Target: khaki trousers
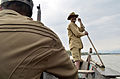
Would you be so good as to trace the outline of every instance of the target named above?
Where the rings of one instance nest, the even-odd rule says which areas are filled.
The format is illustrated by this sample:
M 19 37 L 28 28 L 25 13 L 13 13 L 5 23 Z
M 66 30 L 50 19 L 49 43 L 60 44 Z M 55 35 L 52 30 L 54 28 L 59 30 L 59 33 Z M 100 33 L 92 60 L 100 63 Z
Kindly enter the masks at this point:
M 81 56 L 81 49 L 79 48 L 72 48 L 71 50 L 72 56 L 74 61 L 82 61 Z

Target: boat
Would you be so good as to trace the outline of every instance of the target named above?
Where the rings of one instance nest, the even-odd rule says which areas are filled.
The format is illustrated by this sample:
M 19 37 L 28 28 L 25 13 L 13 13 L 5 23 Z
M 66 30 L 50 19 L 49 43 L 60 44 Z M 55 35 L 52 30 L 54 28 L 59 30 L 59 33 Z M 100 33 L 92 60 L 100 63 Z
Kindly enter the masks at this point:
M 99 64 L 92 60 L 91 56 L 92 54 L 91 55 L 92 51 L 92 50 L 90 47 L 90 51 L 86 61 L 83 62 L 80 70 L 78 70 L 78 73 L 79 79 L 117 79 L 117 77 L 120 77 L 120 72 L 117 71 L 112 69 L 112 68 L 105 67 L 104 64 Z
M 120 77 L 120 72 L 114 70 L 110 68 L 108 68 L 101 64 L 99 64 L 92 60 L 91 56 L 92 54 L 91 55 L 92 52 L 90 47 L 90 51 L 88 55 L 87 60 L 82 62 L 80 66 L 80 69 L 78 71 L 78 76 L 79 78 L 77 79 L 119 79 L 116 77 Z M 42 77 L 39 79 L 60 79 L 58 78 L 57 78 L 54 76 L 46 72 L 43 72 Z

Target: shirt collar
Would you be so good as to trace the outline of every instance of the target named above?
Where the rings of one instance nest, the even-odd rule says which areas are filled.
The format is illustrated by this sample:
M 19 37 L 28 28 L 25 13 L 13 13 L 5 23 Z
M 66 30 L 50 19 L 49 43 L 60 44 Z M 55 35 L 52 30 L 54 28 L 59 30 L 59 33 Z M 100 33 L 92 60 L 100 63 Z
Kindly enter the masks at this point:
M 0 16 L 2 16 L 6 14 L 16 15 L 20 15 L 20 14 L 13 10 L 5 9 L 0 11 Z

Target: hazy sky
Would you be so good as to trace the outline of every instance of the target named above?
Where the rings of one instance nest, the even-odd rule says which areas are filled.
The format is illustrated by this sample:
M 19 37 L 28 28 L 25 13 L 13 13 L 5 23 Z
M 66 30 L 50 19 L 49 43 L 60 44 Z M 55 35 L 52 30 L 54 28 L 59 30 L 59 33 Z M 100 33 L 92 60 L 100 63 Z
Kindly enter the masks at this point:
M 36 20 L 37 12 L 36 6 L 39 4 L 41 4 L 42 22 L 47 26 L 52 29 L 55 33 L 57 33 L 61 40 L 64 46 L 68 51 L 69 48 L 67 32 L 67 27 L 69 23 L 69 22 L 67 19 L 68 15 L 72 12 L 74 11 L 75 13 L 79 14 L 79 18 L 80 16 L 82 20 L 84 25 L 85 26 L 87 31 L 88 31 L 91 38 L 97 49 L 102 51 L 106 51 L 108 52 L 114 50 L 120 50 L 120 13 L 120 0 L 33 0 L 35 5 L 34 6 L 33 16 L 34 20 Z M 84 51 L 88 51 L 89 48 L 92 47 L 88 40 L 86 36 L 82 38 L 84 46 L 83 52 Z M 78 21 L 77 24 L 79 25 Z

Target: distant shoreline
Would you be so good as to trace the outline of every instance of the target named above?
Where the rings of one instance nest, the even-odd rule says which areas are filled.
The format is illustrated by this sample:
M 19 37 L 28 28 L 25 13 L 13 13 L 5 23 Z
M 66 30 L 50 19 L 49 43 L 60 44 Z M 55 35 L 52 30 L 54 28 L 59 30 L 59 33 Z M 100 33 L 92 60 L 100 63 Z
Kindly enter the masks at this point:
M 120 55 L 120 53 L 99 53 L 99 55 Z M 95 53 L 91 55 L 97 55 Z
M 99 53 L 99 55 L 120 55 L 120 53 Z M 88 55 L 88 52 L 82 52 L 81 55 Z M 65 51 L 71 56 L 71 52 L 69 50 Z M 97 54 L 93 52 L 92 55 L 96 55 Z

